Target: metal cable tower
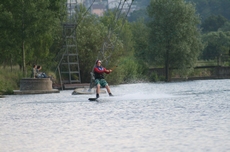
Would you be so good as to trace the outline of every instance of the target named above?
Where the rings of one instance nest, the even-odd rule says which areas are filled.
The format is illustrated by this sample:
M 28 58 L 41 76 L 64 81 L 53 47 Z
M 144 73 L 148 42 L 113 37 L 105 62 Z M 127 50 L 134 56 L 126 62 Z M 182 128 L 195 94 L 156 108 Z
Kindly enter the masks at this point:
M 67 0 L 66 6 L 68 14 L 66 23 L 64 23 L 62 24 L 63 28 L 63 34 L 64 44 L 63 46 L 64 52 L 61 58 L 59 63 L 58 68 L 60 79 L 61 85 L 66 84 L 77 83 L 81 83 L 80 71 L 78 54 L 77 47 L 76 34 L 75 30 L 77 25 L 76 26 L 75 13 L 75 7 L 77 6 L 77 2 L 74 0 Z

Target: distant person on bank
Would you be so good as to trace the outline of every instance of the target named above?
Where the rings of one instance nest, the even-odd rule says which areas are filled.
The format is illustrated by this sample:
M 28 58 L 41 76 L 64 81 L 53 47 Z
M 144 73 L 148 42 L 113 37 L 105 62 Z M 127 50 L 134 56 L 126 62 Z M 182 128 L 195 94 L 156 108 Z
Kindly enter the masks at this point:
M 37 65 L 34 64 L 33 67 L 31 75 L 31 78 L 36 78 L 37 74 Z
M 39 65 L 38 65 L 36 70 L 37 74 L 37 78 L 48 78 L 48 76 L 43 72 L 41 72 L 42 67 Z

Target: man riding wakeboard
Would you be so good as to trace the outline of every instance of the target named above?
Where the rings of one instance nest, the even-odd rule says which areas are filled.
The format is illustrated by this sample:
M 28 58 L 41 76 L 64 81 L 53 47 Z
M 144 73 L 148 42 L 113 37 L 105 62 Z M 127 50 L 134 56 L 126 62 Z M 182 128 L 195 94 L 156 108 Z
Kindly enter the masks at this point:
M 108 93 L 109 93 L 109 96 L 113 96 L 111 92 L 108 84 L 104 78 L 104 73 L 108 74 L 112 72 L 111 68 L 110 70 L 108 70 L 105 68 L 101 66 L 101 62 L 102 61 L 98 60 L 97 59 L 96 64 L 94 68 L 95 86 L 96 84 L 96 98 L 99 98 L 100 88 L 100 87 L 104 87 L 106 88 Z

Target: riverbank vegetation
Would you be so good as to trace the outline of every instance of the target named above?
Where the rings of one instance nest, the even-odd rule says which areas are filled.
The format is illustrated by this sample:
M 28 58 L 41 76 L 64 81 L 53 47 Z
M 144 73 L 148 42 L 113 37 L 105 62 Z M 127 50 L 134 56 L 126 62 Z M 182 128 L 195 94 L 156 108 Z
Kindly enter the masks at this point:
M 18 66 L 13 66 L 15 67 L 0 67 L 0 95 L 5 94 L 12 94 L 13 92 L 13 90 L 15 90 L 19 88 L 19 82 L 22 77 L 23 77 L 23 73 L 19 68 Z
M 103 16 L 99 17 L 88 12 L 86 7 L 80 6 L 76 7 L 74 19 L 77 26 L 76 30 L 77 40 L 77 44 L 81 74 L 81 82 L 86 83 L 90 82 L 92 69 L 105 41 L 113 42 L 114 47 L 108 52 L 104 52 L 105 59 L 102 59 L 104 67 L 113 69 L 113 74 L 106 77 L 110 84 L 114 84 L 127 83 L 137 81 L 170 81 L 171 76 L 187 77 L 191 75 L 207 75 L 211 72 L 209 70 L 193 72 L 195 66 L 213 65 L 218 64 L 224 66 L 229 66 L 230 40 L 230 12 L 224 11 L 224 8 L 230 8 L 230 0 L 216 1 L 212 1 L 206 4 L 206 0 L 174 0 L 170 1 L 164 0 L 160 1 L 154 0 L 136 0 L 140 10 L 135 11 L 129 15 L 128 19 L 123 20 L 126 16 L 119 18 L 115 27 L 111 27 L 111 23 L 115 21 L 115 10 L 106 11 Z M 30 77 L 32 65 L 37 64 L 42 66 L 43 71 L 54 76 L 58 82 L 57 66 L 65 50 L 63 49 L 64 40 L 62 37 L 62 23 L 66 22 L 68 18 L 65 6 L 66 0 L 36 1 L 30 0 L 17 2 L 17 6 L 13 0 L 1 0 L 0 6 L 0 93 L 11 93 L 13 89 L 18 89 L 20 79 L 24 77 Z M 149 74 L 149 68 L 165 68 L 164 77 L 156 72 Z M 110 36 L 110 40 L 106 39 L 110 27 L 115 29 Z M 218 9 L 213 10 L 213 6 L 218 6 Z M 176 72 L 170 71 L 170 69 L 177 69 Z

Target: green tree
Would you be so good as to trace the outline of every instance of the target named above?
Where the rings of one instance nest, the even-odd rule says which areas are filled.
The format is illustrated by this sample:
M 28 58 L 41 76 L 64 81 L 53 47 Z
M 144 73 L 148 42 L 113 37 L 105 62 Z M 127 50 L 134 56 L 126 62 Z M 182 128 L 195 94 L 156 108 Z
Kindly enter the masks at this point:
M 130 23 L 128 23 L 126 19 L 125 14 L 122 14 L 120 18 L 116 18 L 116 12 L 112 11 L 108 11 L 100 20 L 104 25 L 104 26 L 109 28 L 108 29 L 106 36 L 104 38 L 105 42 L 107 42 L 108 32 L 110 36 L 111 37 L 109 42 L 112 42 L 113 46 L 113 48 L 109 51 L 112 52 L 111 56 L 109 59 L 110 64 L 107 65 L 113 68 L 118 65 L 118 69 L 117 67 L 116 70 L 114 70 L 112 75 L 108 77 L 108 81 L 112 81 L 114 83 L 121 83 L 126 80 L 126 76 L 120 73 L 125 73 L 121 71 L 127 71 L 128 66 L 124 66 L 127 62 L 130 66 L 133 62 L 132 63 L 134 52 L 132 37 L 133 37 Z M 129 63 L 124 60 L 127 60 L 123 58 L 128 57 L 129 57 Z
M 15 46 L 14 41 L 14 37 L 12 37 L 13 31 L 7 29 L 11 29 L 13 28 L 12 13 L 6 10 L 8 9 L 4 6 L 6 6 L 8 1 L 1 1 L 0 6 L 0 63 L 4 65 L 4 66 L 11 63 L 8 62 L 12 61 L 16 61 L 16 58 L 12 58 L 17 56 L 13 56 L 16 52 L 13 50 L 10 49 Z
M 149 34 L 150 30 L 148 26 L 145 24 L 143 19 L 139 19 L 138 21 L 132 23 L 131 26 L 132 31 L 133 35 L 132 39 L 133 41 L 134 49 L 135 53 L 134 55 L 137 59 L 141 60 L 145 60 L 146 56 L 147 56 L 146 52 L 148 48 L 148 42 Z
M 215 58 L 219 57 L 224 54 L 228 54 L 230 49 L 230 31 L 225 32 L 221 31 L 216 31 L 218 32 L 210 32 L 203 35 L 202 38 L 206 46 L 204 50 L 202 55 L 202 59 L 208 60 L 213 59 L 217 59 Z
M 143 9 L 136 10 L 132 12 L 128 18 L 129 22 L 134 22 L 139 20 L 140 19 L 144 19 L 147 23 L 148 19 L 148 16 L 146 10 L 146 8 L 141 8 Z
M 207 32 L 216 31 L 220 28 L 227 22 L 229 21 L 224 17 L 220 15 L 213 15 L 211 16 L 204 20 L 204 21 L 201 25 L 202 30 L 203 28 L 203 32 Z
M 150 3 L 150 0 L 135 0 L 135 4 L 139 6 L 137 7 L 142 7 L 140 8 L 145 7 Z
M 215 15 L 221 15 L 230 20 L 230 10 L 229 12 L 230 5 L 230 1 L 228 0 L 187 0 L 185 1 L 194 2 L 196 4 L 196 8 L 197 12 L 201 15 L 201 19 L 204 20 L 210 16 Z
M 221 28 L 218 29 L 221 31 L 230 31 L 230 22 L 226 22 Z
M 185 2 L 182 0 L 170 0 L 172 1 L 164 0 L 151 0 L 150 4 L 148 8 L 148 13 L 152 20 L 149 24 L 150 30 L 150 37 L 149 60 L 151 61 L 165 66 L 166 81 L 169 81 L 169 68 L 177 68 L 181 70 L 185 74 L 190 70 L 187 68 L 193 68 L 202 48 L 200 33 L 197 26 L 200 22 L 199 17 L 196 13 L 194 5 L 190 3 Z
M 90 78 L 90 74 L 95 64 L 96 59 L 99 59 L 103 61 L 103 66 L 114 69 L 112 74 L 107 77 L 107 80 L 113 84 L 117 84 L 127 80 L 127 74 L 135 76 L 137 69 L 136 62 L 134 65 L 135 59 L 133 58 L 134 52 L 131 25 L 122 17 L 124 17 L 122 13 L 121 18 L 116 18 L 115 13 L 117 12 L 112 11 L 108 11 L 102 17 L 98 17 L 94 15 L 90 14 L 86 14 L 84 18 L 81 22 L 81 24 L 78 24 L 77 33 L 78 38 L 77 40 L 79 56 L 81 73 L 82 82 L 89 82 Z M 86 9 L 82 7 L 78 7 L 76 19 L 81 20 L 83 17 Z M 126 71 L 132 66 L 132 74 Z M 127 56 L 129 60 L 125 58 Z
M 77 37 L 77 49 L 78 47 L 80 65 L 82 82 L 89 82 L 91 78 L 90 72 L 92 72 L 96 60 L 99 59 L 103 61 L 103 65 L 107 67 L 108 65 L 108 68 L 114 66 L 114 62 L 115 64 L 119 58 L 115 56 L 118 56 L 123 49 L 121 47 L 123 46 L 115 32 L 110 35 L 110 39 L 107 39 L 107 34 L 110 22 L 114 22 L 113 17 L 114 16 L 106 15 L 102 17 L 98 17 L 95 15 L 93 15 L 88 12 L 85 15 L 86 9 L 86 8 L 82 6 L 79 6 L 76 10 L 77 13 L 75 17 L 76 17 L 76 22 L 78 26 L 76 31 Z M 114 44 L 116 43 L 116 47 L 103 50 L 103 45 L 105 41 L 111 41 L 113 45 Z
M 7 42 L 14 43 L 7 48 L 2 44 L 0 49 L 7 51 L 12 51 L 12 55 L 19 65 L 23 68 L 24 76 L 26 76 L 26 65 L 32 62 L 38 62 L 40 58 L 46 58 L 49 54 L 49 49 L 53 42 L 54 37 L 53 36 L 56 31 L 57 27 L 60 26 L 60 15 L 66 11 L 62 8 L 65 4 L 65 0 L 61 0 L 55 1 L 56 0 L 45 1 L 19 0 L 15 5 L 15 1 L 11 0 L 3 0 L 0 4 L 0 8 L 1 16 L 0 18 L 2 23 L 8 23 L 4 26 L 1 25 L 1 32 L 0 30 L 1 35 L 6 36 L 2 39 L 6 39 Z

